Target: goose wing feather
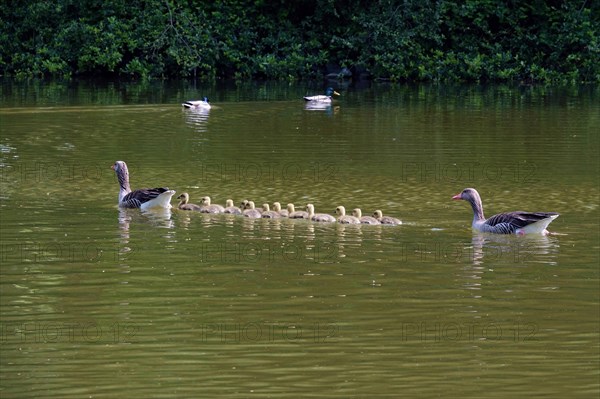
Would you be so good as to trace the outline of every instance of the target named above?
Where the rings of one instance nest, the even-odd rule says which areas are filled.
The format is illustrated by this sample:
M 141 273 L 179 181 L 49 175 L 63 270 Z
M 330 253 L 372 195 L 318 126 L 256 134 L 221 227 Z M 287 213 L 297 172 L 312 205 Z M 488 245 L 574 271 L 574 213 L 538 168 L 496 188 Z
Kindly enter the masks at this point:
M 514 212 L 508 212 L 495 215 L 487 219 L 484 223 L 485 225 L 490 227 L 492 231 L 503 234 L 510 234 L 514 233 L 519 229 L 523 228 L 529 225 L 559 214 L 552 212 L 532 212 L 516 211 Z
M 121 207 L 132 208 L 139 208 L 143 204 L 157 197 L 161 194 L 170 190 L 167 188 L 146 188 L 144 189 L 138 189 L 131 192 L 124 196 L 121 202 Z

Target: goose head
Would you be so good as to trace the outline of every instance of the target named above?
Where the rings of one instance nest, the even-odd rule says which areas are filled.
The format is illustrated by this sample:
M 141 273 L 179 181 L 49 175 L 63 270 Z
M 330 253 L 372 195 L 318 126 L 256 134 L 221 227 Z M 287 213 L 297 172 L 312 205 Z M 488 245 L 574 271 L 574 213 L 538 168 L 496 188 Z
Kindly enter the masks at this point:
M 123 161 L 117 161 L 110 167 L 118 173 L 121 171 L 122 172 L 128 172 L 128 169 L 126 163 Z
M 452 197 L 453 200 L 464 200 L 470 203 L 472 207 L 474 214 L 474 218 L 480 220 L 485 219 L 483 212 L 483 208 L 481 198 L 478 192 L 473 188 L 465 188 L 462 192 Z
M 180 200 L 180 205 L 187 204 L 189 200 L 189 194 L 186 192 L 184 192 L 176 198 Z
M 355 208 L 354 210 L 353 208 L 352 215 L 360 219 L 362 216 L 362 212 L 360 208 Z

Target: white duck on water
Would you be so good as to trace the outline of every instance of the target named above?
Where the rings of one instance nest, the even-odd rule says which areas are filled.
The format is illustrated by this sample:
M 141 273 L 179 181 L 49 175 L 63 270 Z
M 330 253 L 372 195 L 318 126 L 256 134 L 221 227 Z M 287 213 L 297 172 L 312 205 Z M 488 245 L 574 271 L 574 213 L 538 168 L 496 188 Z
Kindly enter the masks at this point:
M 331 103 L 332 101 L 332 96 L 335 95 L 340 95 L 339 93 L 335 91 L 332 87 L 328 87 L 326 90 L 324 95 L 320 95 L 306 96 L 303 97 L 305 101 L 310 102 L 327 103 Z
M 182 104 L 183 107 L 190 109 L 198 109 L 207 110 L 211 109 L 211 105 L 210 105 L 208 97 L 203 97 L 203 99 L 201 100 L 190 100 L 183 103 Z
M 472 224 L 473 229 L 482 232 L 501 234 L 514 234 L 521 235 L 533 233 L 548 235 L 547 226 L 560 215 L 554 212 L 531 212 L 517 211 L 497 214 L 487 219 L 484 216 L 482 202 L 479 194 L 474 188 L 466 188 L 460 193 L 452 197 L 453 200 L 467 200 L 471 205 L 473 210 L 474 216 Z
M 165 187 L 157 188 L 145 188 L 132 191 L 130 187 L 128 169 L 125 161 L 116 161 L 112 167 L 116 174 L 120 185 L 120 189 L 118 199 L 118 206 L 124 208 L 140 208 L 144 210 L 152 208 L 160 208 L 171 209 L 170 201 L 175 192 Z

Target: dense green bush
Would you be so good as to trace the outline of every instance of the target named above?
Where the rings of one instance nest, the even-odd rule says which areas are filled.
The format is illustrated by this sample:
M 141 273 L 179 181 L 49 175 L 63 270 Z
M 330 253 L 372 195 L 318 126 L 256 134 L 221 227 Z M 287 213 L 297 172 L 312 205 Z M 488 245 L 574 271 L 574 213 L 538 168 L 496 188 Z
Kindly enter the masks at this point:
M 421 0 L 344 0 L 250 1 L 102 0 L 5 0 L 0 8 L 0 71 L 5 76 L 23 77 L 58 76 L 79 76 L 182 77 L 206 80 L 222 78 L 308 79 L 322 76 L 328 66 L 347 67 L 356 71 L 368 71 L 373 77 L 401 81 L 527 81 L 600 82 L 600 2 L 583 0 L 575 1 L 532 0 L 528 1 L 458 0 L 425 1 Z

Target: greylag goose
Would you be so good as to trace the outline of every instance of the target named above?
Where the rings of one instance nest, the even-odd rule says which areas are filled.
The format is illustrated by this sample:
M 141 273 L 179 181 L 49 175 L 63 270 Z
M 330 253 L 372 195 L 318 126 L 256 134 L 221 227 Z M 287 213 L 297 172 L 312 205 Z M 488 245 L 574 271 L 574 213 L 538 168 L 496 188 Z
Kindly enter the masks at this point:
M 314 209 L 314 205 L 312 204 L 307 204 L 306 207 L 309 219 L 315 222 L 336 222 L 336 218 L 331 215 L 322 213 L 319 213 L 315 214 Z
M 497 214 L 487 219 L 484 216 L 482 202 L 479 194 L 474 188 L 466 188 L 460 193 L 452 197 L 453 200 L 464 200 L 470 202 L 474 215 L 472 223 L 472 229 L 482 232 L 501 234 L 513 234 L 522 235 L 532 233 L 542 234 L 544 235 L 548 233 L 546 229 L 549 224 L 560 215 L 554 212 L 532 212 L 517 211 Z
M 220 205 L 216 204 L 211 204 L 211 198 L 208 196 L 206 196 L 201 199 L 202 209 L 199 211 L 202 213 L 210 213 L 215 214 L 224 212 L 224 207 Z
M 296 211 L 293 203 L 289 203 L 288 205 L 287 203 L 288 218 L 297 219 L 308 219 L 308 212 L 299 210 L 300 211 Z
M 281 216 L 278 212 L 274 210 L 270 210 L 270 208 L 268 204 L 266 203 L 264 204 L 263 205 L 263 210 L 261 216 L 263 218 L 269 218 L 273 219 L 276 218 L 280 218 Z
M 125 161 L 116 161 L 112 167 L 116 174 L 120 185 L 120 189 L 118 197 L 118 206 L 124 208 L 140 208 L 144 210 L 152 208 L 171 208 L 170 200 L 176 192 L 165 187 L 157 188 L 149 188 L 139 189 L 132 191 L 130 187 L 128 169 Z
M 203 97 L 203 99 L 201 100 L 192 100 L 182 103 L 182 106 L 189 109 L 201 109 L 206 110 L 211 109 L 211 105 L 210 105 L 208 97 Z
M 360 220 L 357 217 L 349 215 L 346 215 L 345 207 L 343 206 L 338 206 L 335 212 L 338 216 L 337 221 L 339 222 L 337 223 L 348 224 L 360 224 Z
M 362 212 L 360 208 L 356 208 L 352 210 L 352 215 L 357 218 L 358 218 L 361 224 L 368 224 L 377 225 L 381 224 L 381 222 L 375 218 L 371 216 L 362 216 Z
M 176 198 L 180 200 L 180 201 L 178 205 L 178 209 L 182 210 L 191 211 L 201 211 L 202 207 L 198 205 L 190 203 L 188 203 L 189 201 L 189 194 L 186 192 L 184 192 Z
M 288 212 L 287 210 L 283 210 L 282 211 L 280 202 L 274 202 L 273 205 L 273 211 L 277 212 L 279 213 L 281 217 L 287 218 L 288 216 Z
M 383 214 L 381 210 L 375 210 L 373 214 L 373 217 L 378 220 L 381 224 L 396 225 L 401 225 L 402 221 L 396 218 L 388 216 L 383 216 Z
M 257 209 L 255 208 L 255 204 L 253 201 L 249 201 L 245 204 L 245 208 L 243 211 L 243 216 L 250 218 L 261 218 L 261 212 Z
M 238 207 L 234 206 L 233 200 L 232 199 L 228 199 L 227 198 L 226 203 L 223 214 L 224 213 L 229 214 L 241 215 L 242 214 L 242 210 Z
M 320 95 L 306 96 L 303 97 L 305 101 L 311 102 L 330 103 L 332 102 L 332 95 L 340 95 L 339 93 L 335 91 L 332 87 L 328 87 L 326 90 L 324 95 Z

